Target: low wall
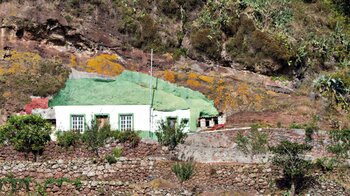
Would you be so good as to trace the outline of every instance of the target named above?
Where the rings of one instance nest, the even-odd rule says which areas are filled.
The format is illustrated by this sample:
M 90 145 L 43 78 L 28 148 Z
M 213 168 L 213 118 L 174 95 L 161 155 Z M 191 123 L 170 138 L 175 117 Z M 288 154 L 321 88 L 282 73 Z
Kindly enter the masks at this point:
M 30 185 L 30 192 L 35 194 L 35 182 L 42 182 L 46 179 L 51 178 L 58 178 L 65 177 L 73 180 L 80 177 L 82 184 L 78 187 L 68 183 L 63 183 L 61 187 L 52 184 L 48 186 L 46 190 L 49 195 L 98 195 L 103 193 L 106 195 L 124 195 L 128 194 L 151 195 L 190 195 L 222 190 L 235 192 L 236 191 L 248 193 L 252 195 L 278 194 L 281 192 L 276 186 L 274 182 L 275 178 L 280 176 L 280 172 L 269 165 L 253 164 L 196 164 L 194 174 L 190 180 L 181 183 L 170 169 L 174 162 L 166 160 L 163 158 L 120 158 L 118 162 L 111 165 L 105 162 L 95 163 L 91 159 L 62 160 L 32 163 L 34 162 L 15 161 L 9 162 L 0 162 L 0 179 L 10 173 L 17 178 L 31 177 L 33 181 Z M 330 186 L 328 182 L 322 184 L 316 183 L 310 191 L 313 191 L 316 187 L 319 192 L 330 195 L 345 195 L 341 187 L 337 185 Z M 11 186 L 4 186 L 0 194 L 9 194 Z M 15 195 L 25 194 L 24 188 Z
M 221 131 L 201 132 L 189 135 L 184 144 L 179 145 L 177 149 L 178 151 L 178 158 L 182 160 L 194 160 L 198 162 L 208 163 L 221 162 L 257 163 L 266 163 L 271 155 L 267 154 L 252 156 L 244 154 L 237 148 L 237 144 L 235 143 L 235 139 L 238 132 L 242 131 L 242 133 L 246 135 L 250 132 L 249 128 L 245 130 L 227 130 Z M 259 129 L 259 131 L 266 133 L 268 136 L 268 146 L 274 146 L 285 140 L 301 143 L 305 143 L 305 131 L 300 129 Z M 332 156 L 332 154 L 328 152 L 326 148 L 330 141 L 327 132 L 320 131 L 312 135 L 313 139 L 309 144 L 314 147 L 311 152 L 306 155 L 310 159 L 314 159 L 326 156 Z
M 137 157 L 160 156 L 164 156 L 167 152 L 162 150 L 162 149 L 158 144 L 154 143 L 150 143 L 140 142 L 138 146 L 134 148 L 127 143 L 122 144 L 115 141 L 111 141 L 103 147 L 99 148 L 99 153 L 101 157 L 111 153 L 113 149 L 118 148 L 123 148 L 123 156 L 132 157 Z M 71 147 L 68 149 L 63 148 L 59 146 L 54 142 L 50 142 L 45 148 L 42 155 L 38 157 L 39 161 L 44 161 L 62 159 L 67 159 L 88 158 L 95 157 L 95 155 L 92 151 L 88 150 L 86 146 L 82 145 L 75 147 Z M 25 153 L 18 152 L 10 145 L 4 145 L 0 147 L 0 161 L 26 161 Z M 29 160 L 33 160 L 33 155 L 31 154 L 28 156 Z

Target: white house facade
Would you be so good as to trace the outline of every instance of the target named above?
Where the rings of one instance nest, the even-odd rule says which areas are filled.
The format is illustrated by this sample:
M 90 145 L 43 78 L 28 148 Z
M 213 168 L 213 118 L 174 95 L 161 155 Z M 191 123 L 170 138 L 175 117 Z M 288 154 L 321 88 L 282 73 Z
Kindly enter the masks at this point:
M 159 124 L 162 120 L 165 121 L 174 118 L 179 122 L 190 119 L 190 110 L 179 110 L 168 112 L 157 111 L 152 109 L 152 115 L 150 116 L 150 105 L 84 105 L 80 106 L 57 106 L 53 107 L 56 118 L 56 129 L 61 131 L 76 130 L 83 132 L 89 124 L 99 118 L 106 118 L 112 130 L 125 130 L 150 131 L 154 132 L 157 131 Z M 189 131 L 189 126 L 186 126 L 185 131 Z
M 155 138 L 154 132 L 158 131 L 159 123 L 164 121 L 171 126 L 177 126 L 182 122 L 186 122 L 185 132 L 192 131 L 196 131 L 199 126 L 199 118 L 210 117 L 216 117 L 218 113 L 212 102 L 206 98 L 203 94 L 184 87 L 179 87 L 174 84 L 136 72 L 124 71 L 122 74 L 114 79 L 92 78 L 87 78 L 71 79 L 67 80 L 65 87 L 49 101 L 49 107 L 54 110 L 55 116 L 56 129 L 61 131 L 76 130 L 83 132 L 90 126 L 93 121 L 100 125 L 109 124 L 111 129 L 120 131 L 131 130 L 138 131 L 142 137 L 148 137 Z M 154 80 L 152 88 L 149 88 L 149 80 Z

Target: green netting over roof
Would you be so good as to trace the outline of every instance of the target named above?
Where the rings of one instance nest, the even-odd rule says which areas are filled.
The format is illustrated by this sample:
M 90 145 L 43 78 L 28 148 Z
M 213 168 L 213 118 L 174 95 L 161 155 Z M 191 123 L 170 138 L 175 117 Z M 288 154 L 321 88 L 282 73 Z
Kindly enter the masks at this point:
M 66 82 L 66 86 L 49 102 L 49 107 L 72 105 L 150 105 L 150 92 L 149 88 L 151 76 L 137 72 L 125 71 L 113 80 L 90 78 L 74 79 L 70 79 Z M 207 99 L 204 95 L 199 92 L 173 84 L 157 78 L 152 78 L 154 91 L 153 96 L 152 105 L 155 110 L 162 111 L 170 111 L 190 109 L 191 113 L 190 126 L 191 131 L 196 129 L 196 120 L 201 116 L 214 116 L 218 115 L 218 112 L 214 106 L 213 102 Z

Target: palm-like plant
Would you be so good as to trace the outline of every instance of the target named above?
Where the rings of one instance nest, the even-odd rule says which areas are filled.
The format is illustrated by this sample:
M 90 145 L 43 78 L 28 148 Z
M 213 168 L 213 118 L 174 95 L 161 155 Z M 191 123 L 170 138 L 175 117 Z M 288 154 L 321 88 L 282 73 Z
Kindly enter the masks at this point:
M 344 83 L 341 79 L 328 76 L 322 76 L 315 80 L 314 82 L 314 86 L 317 91 L 318 91 L 324 96 L 331 102 L 331 105 L 337 105 L 341 106 L 344 110 L 348 111 L 349 109 L 349 100 L 350 102 L 349 96 L 350 90 Z

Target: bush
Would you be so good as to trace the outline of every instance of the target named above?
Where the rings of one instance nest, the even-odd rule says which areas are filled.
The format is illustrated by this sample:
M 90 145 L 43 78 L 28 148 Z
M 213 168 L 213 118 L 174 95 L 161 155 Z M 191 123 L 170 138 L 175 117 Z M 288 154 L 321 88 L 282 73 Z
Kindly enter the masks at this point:
M 191 42 L 191 43 L 196 50 L 207 55 L 211 58 L 214 59 L 218 59 L 220 58 L 221 50 L 221 39 L 220 35 L 212 35 L 210 29 L 199 29 L 201 30 L 196 30 L 192 33 L 190 38 Z
M 112 153 L 115 158 L 120 158 L 123 152 L 123 148 L 116 148 L 114 149 L 113 149 Z
M 156 134 L 158 141 L 161 145 L 168 146 L 170 150 L 173 150 L 178 144 L 183 143 L 185 139 L 187 136 L 187 134 L 183 132 L 184 127 L 186 126 L 186 122 L 180 122 L 182 123 L 178 126 L 173 127 L 169 125 L 165 121 L 161 121 L 157 132 L 156 133 Z
M 172 166 L 172 170 L 180 181 L 182 182 L 190 179 L 194 172 L 194 164 L 191 162 L 186 162 L 182 163 L 176 163 Z
M 304 129 L 305 127 L 305 125 L 297 124 L 298 123 L 293 123 L 291 124 L 290 124 L 289 128 L 292 129 Z
M 131 147 L 137 147 L 139 143 L 141 140 L 140 136 L 134 131 L 129 130 L 125 131 L 117 131 L 113 133 L 113 137 L 118 140 L 122 143 L 129 142 L 131 145 Z
M 32 181 L 32 179 L 27 177 L 25 178 L 15 178 L 11 173 L 10 175 L 6 175 L 6 177 L 2 178 L 0 178 L 0 191 L 4 192 L 3 187 L 9 186 L 10 187 L 11 187 L 10 193 L 12 193 L 9 195 L 17 195 L 13 193 L 17 193 L 20 192 L 23 188 L 27 192 L 31 191 L 30 190 L 30 184 Z
M 260 125 L 256 124 L 251 126 L 252 128 L 248 135 L 244 136 L 243 132 L 238 132 L 237 137 L 236 135 L 235 141 L 237 144 L 238 149 L 239 149 L 245 154 L 249 154 L 253 155 L 265 153 L 268 151 L 268 138 L 267 134 L 259 131 L 258 128 L 259 126 Z
M 325 172 L 326 171 L 331 171 L 338 165 L 338 161 L 337 160 L 333 158 L 329 158 L 323 157 L 324 158 L 320 158 L 316 159 L 315 163 L 314 164 L 315 167 L 320 169 Z
M 98 148 L 104 146 L 107 140 L 107 139 L 111 137 L 112 136 L 112 132 L 109 125 L 106 125 L 101 128 L 99 126 L 93 119 L 90 126 L 89 127 L 88 125 L 86 130 L 82 135 L 82 140 L 87 146 L 90 150 L 94 152 L 97 157 L 99 157 Z
M 8 138 L 6 134 L 7 134 L 7 133 L 3 126 L 0 126 L 0 145 L 4 144 L 7 140 L 7 138 Z
M 112 155 L 107 155 L 105 159 L 106 159 L 109 164 L 113 164 L 117 162 L 117 158 L 116 158 Z
M 338 106 L 345 110 L 345 111 L 349 111 L 350 100 L 347 100 L 350 98 L 348 98 L 350 94 L 350 87 L 348 87 L 346 83 L 344 83 L 341 77 L 329 76 L 321 75 L 318 79 L 314 81 L 314 87 L 317 91 L 321 93 L 321 95 L 327 98 L 331 107 L 335 108 Z
M 75 147 L 76 147 L 79 142 L 81 138 L 81 134 L 77 131 L 71 130 L 73 131 L 60 131 L 56 133 L 57 137 L 57 143 L 58 145 L 67 149 L 72 146 Z
M 328 147 L 328 150 L 333 153 L 337 155 L 338 158 L 342 159 L 346 159 L 349 157 L 350 143 L 350 130 L 335 130 L 330 132 L 331 143 Z
M 6 123 L 1 129 L 3 134 L 5 135 L 6 139 L 9 143 L 13 145 L 16 150 L 21 152 L 25 152 L 27 157 L 30 152 L 33 153 L 35 162 L 37 159 L 37 155 L 41 153 L 44 149 L 46 144 L 51 140 L 50 136 L 51 132 L 51 124 L 47 123 L 45 119 L 38 115 L 25 115 L 21 116 L 11 116 Z
M 113 164 L 117 162 L 118 158 L 119 159 L 123 152 L 123 148 L 115 148 L 109 156 L 108 154 L 105 158 L 109 164 Z
M 307 125 L 305 129 L 305 140 L 306 142 L 310 142 L 314 139 L 312 137 L 315 131 L 317 131 L 318 127 L 314 125 L 310 124 L 311 125 Z
M 282 169 L 286 180 L 288 180 L 291 184 L 291 195 L 295 196 L 296 184 L 302 181 L 304 176 L 307 172 L 310 167 L 310 162 L 303 159 L 305 153 L 311 150 L 312 148 L 311 146 L 304 144 L 293 143 L 285 140 L 280 143 L 280 144 L 276 146 L 271 148 L 272 153 L 273 152 L 274 156 L 272 160 L 273 164 Z

